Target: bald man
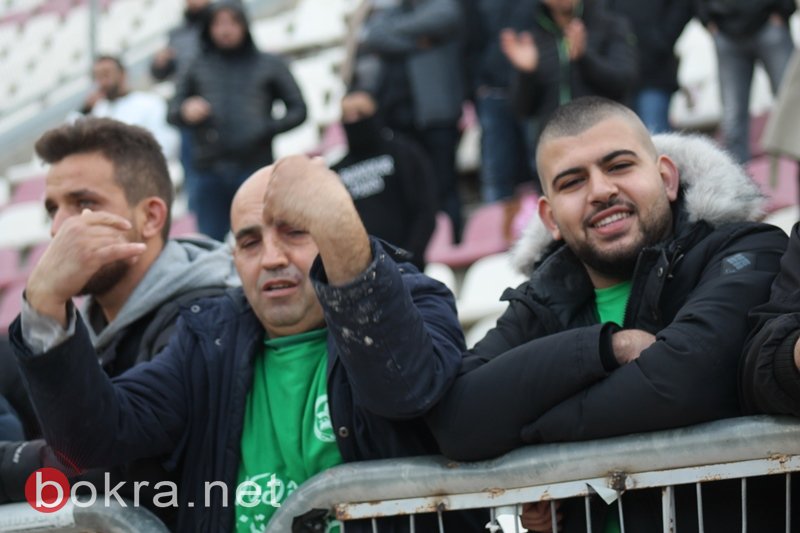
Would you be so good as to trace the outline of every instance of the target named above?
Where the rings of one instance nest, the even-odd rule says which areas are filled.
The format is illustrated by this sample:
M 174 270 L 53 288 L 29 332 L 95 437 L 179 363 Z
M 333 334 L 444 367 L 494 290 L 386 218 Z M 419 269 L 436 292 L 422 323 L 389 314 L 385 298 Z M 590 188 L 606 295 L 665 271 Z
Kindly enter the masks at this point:
M 321 470 L 343 462 L 437 453 L 435 442 L 421 418 L 444 393 L 459 370 L 464 344 L 451 293 L 442 285 L 422 275 L 411 264 L 397 264 L 393 249 L 369 238 L 340 179 L 319 161 L 296 155 L 257 172 L 242 185 L 232 204 L 231 224 L 235 240 L 233 258 L 243 286 L 217 298 L 200 301 L 186 310 L 168 347 L 156 361 L 138 366 L 111 382 L 100 372 L 83 323 L 75 317 L 74 335 L 43 353 L 33 353 L 24 340 L 18 323 L 12 327 L 12 337 L 50 443 L 77 468 L 118 464 L 135 458 L 170 454 L 172 463 L 181 465 L 177 531 L 263 530 L 276 507 L 302 482 Z M 114 241 L 98 252 L 109 261 L 131 257 L 137 251 Z M 207 498 L 207 483 L 222 482 L 231 496 L 244 487 L 234 503 L 218 489 Z M 472 530 L 461 515 L 447 516 L 455 532 Z M 109 213 L 93 223 L 119 225 L 118 216 Z M 382 532 L 406 525 L 408 520 L 384 524 Z M 359 524 L 348 524 L 347 530 L 359 531 Z

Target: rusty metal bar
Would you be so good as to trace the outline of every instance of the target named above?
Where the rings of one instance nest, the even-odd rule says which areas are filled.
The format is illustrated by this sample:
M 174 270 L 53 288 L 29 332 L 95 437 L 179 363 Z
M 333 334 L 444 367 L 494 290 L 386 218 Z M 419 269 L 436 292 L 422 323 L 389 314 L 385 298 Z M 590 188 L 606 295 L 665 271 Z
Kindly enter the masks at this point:
M 551 515 L 551 526 L 553 533 L 556 533 L 558 530 L 557 515 L 556 504 L 555 500 L 550 500 L 549 504 Z

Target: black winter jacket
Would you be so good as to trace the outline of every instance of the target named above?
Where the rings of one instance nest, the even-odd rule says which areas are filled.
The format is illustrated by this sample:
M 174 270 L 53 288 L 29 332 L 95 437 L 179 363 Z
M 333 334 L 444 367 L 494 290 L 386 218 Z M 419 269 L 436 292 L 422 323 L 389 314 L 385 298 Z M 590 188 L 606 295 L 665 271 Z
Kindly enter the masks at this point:
M 33 357 L 21 339 L 18 321 L 12 327 L 12 338 L 49 442 L 79 467 L 105 466 L 153 455 L 171 454 L 171 464 L 182 464 L 177 531 L 217 532 L 233 529 L 234 507 L 221 505 L 220 491 L 215 490 L 211 505 L 205 507 L 205 482 L 223 481 L 233 495 L 238 471 L 246 398 L 251 387 L 254 356 L 263 350 L 264 329 L 250 308 L 240 288 L 224 296 L 199 302 L 183 313 L 176 333 L 160 357 L 109 381 L 96 364 L 84 326 L 80 322 L 75 335 L 45 354 Z M 331 420 L 343 460 L 352 461 L 436 453 L 436 444 L 421 417 L 444 393 L 460 368 L 464 340 L 456 317 L 454 299 L 445 286 L 418 273 L 411 265 L 397 265 L 383 247 L 373 242 L 373 263 L 361 277 L 346 287 L 327 286 L 319 258 L 311 273 L 328 324 L 328 392 Z M 376 314 L 388 318 L 364 323 L 362 317 Z M 470 530 L 461 523 L 453 531 Z
M 244 42 L 240 48 L 228 51 L 217 48 L 210 37 L 209 26 L 214 14 L 223 8 L 237 10 L 246 25 L 246 19 L 238 2 L 215 3 L 201 36 L 202 48 L 176 86 L 176 94 L 169 104 L 168 119 L 170 123 L 191 129 L 192 135 L 192 151 L 196 169 L 210 169 L 223 175 L 242 170 L 265 166 L 273 161 L 271 142 L 273 137 L 302 123 L 306 117 L 306 107 L 300 90 L 284 61 L 276 56 L 257 51 L 248 29 Z M 186 124 L 179 111 L 185 100 L 192 96 L 200 96 L 209 102 L 212 111 L 209 118 L 198 124 Z M 286 112 L 280 119 L 273 116 L 273 103 L 279 100 L 285 104 Z
M 781 270 L 772 286 L 769 302 L 753 310 L 750 317 L 753 328 L 751 337 L 748 341 L 743 354 L 740 376 L 740 393 L 743 410 L 747 413 L 768 413 L 800 415 L 800 374 L 794 362 L 794 346 L 800 336 L 800 224 L 796 224 L 792 229 L 788 248 L 781 261 Z
M 532 26 L 525 28 L 532 34 L 539 51 L 539 65 L 533 73 L 518 72 L 512 81 L 512 100 L 518 113 L 524 116 L 535 116 L 543 125 L 558 106 L 580 96 L 595 95 L 625 102 L 637 80 L 638 68 L 635 39 L 627 20 L 604 10 L 597 0 L 587 0 L 578 4 L 583 11 L 580 16 L 586 28 L 587 35 L 586 52 L 581 58 L 571 63 L 567 57 L 563 33 L 555 23 L 548 8 L 542 3 L 537 2 L 535 10 L 531 11 L 527 4 L 521 4 L 515 15 L 518 20 L 532 20 Z
M 675 92 L 678 88 L 678 59 L 674 52 L 675 43 L 694 13 L 693 0 L 662 0 L 643 2 L 639 0 L 605 0 L 610 10 L 627 19 L 635 35 L 639 59 L 638 88 L 653 88 Z

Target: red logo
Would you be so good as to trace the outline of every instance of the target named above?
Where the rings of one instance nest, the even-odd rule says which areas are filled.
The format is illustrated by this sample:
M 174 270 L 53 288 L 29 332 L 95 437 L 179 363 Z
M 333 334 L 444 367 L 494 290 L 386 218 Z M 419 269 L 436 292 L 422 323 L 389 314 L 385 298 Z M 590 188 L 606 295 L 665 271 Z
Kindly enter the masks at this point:
M 58 470 L 53 468 L 42 468 L 37 470 L 32 474 L 28 478 L 25 485 L 25 497 L 31 507 L 40 512 L 47 513 L 52 513 L 62 508 L 67 502 L 70 496 L 70 486 L 66 476 Z

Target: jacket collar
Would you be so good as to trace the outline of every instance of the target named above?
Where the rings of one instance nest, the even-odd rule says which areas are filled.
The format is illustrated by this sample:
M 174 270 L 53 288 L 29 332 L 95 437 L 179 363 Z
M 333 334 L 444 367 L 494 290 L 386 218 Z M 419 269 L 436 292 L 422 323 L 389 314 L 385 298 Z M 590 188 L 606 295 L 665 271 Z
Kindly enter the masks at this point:
M 654 135 L 653 140 L 659 153 L 669 156 L 676 164 L 680 172 L 681 192 L 674 210 L 676 217 L 676 233 L 680 234 L 687 227 L 702 221 L 714 228 L 727 223 L 760 220 L 764 214 L 765 199 L 753 181 L 748 177 L 743 168 L 705 136 L 674 133 Z M 536 214 L 511 250 L 513 264 L 523 274 L 528 275 L 533 271 L 534 265 L 561 247 L 556 246 L 549 232 Z

